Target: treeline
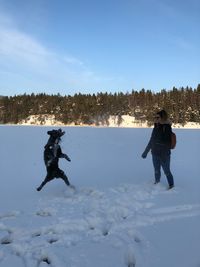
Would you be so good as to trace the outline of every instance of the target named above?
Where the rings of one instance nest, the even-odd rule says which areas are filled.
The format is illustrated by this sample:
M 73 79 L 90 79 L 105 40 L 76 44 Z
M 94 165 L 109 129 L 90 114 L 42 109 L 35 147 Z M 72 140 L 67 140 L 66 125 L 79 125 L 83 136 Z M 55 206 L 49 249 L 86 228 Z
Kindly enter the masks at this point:
M 43 114 L 54 115 L 56 120 L 60 121 L 66 124 L 74 123 L 78 125 L 82 123 L 87 124 L 95 124 L 97 125 L 101 123 L 108 124 L 108 120 L 110 116 L 117 116 L 118 120 L 118 124 L 120 124 L 122 115 L 127 115 L 134 116 L 138 122 L 143 122 L 147 120 L 149 124 L 152 124 L 152 118 L 154 113 L 159 109 L 163 108 L 167 110 L 173 123 L 180 123 L 183 125 L 188 121 L 200 123 L 200 83 L 195 90 L 189 87 L 176 89 L 175 87 L 169 91 L 163 90 L 156 93 L 149 90 L 133 91 L 130 93 L 113 93 L 81 94 L 81 93 L 70 96 L 62 96 L 59 94 L 53 95 L 41 94 L 19 95 L 7 97 L 0 97 L 0 124 L 12 123 L 17 124 L 31 115 L 41 115 L 41 125 L 43 118 Z

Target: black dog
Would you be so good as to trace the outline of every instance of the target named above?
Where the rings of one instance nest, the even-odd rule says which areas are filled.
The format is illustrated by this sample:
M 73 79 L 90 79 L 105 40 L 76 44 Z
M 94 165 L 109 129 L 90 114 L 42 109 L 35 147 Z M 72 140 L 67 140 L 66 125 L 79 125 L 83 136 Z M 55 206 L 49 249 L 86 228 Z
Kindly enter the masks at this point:
M 68 178 L 65 174 L 63 170 L 59 169 L 58 162 L 59 162 L 59 158 L 64 158 L 69 161 L 71 161 L 69 157 L 66 154 L 62 153 L 61 146 L 60 148 L 59 142 L 61 141 L 61 137 L 66 133 L 60 129 L 59 129 L 57 130 L 48 131 L 47 134 L 50 135 L 49 139 L 47 143 L 44 148 L 44 160 L 47 171 L 47 174 L 44 180 L 41 184 L 37 189 L 37 191 L 40 191 L 46 183 L 54 179 L 55 178 L 61 178 L 65 182 L 67 186 L 71 186 L 70 185 Z

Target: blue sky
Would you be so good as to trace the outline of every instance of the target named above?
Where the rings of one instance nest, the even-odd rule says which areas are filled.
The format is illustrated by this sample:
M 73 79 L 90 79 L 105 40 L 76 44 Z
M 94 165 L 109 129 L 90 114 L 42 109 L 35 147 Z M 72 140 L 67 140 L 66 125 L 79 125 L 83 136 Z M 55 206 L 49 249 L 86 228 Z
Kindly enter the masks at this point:
M 200 81 L 200 0 L 194 0 L 79 0 L 0 0 L 0 95 L 7 95 L 37 93 L 43 92 L 53 94 L 72 95 L 79 92 L 83 93 L 112 92 L 138 90 L 143 88 L 158 91 L 165 89 L 169 90 L 173 87 L 190 86 L 195 89 Z

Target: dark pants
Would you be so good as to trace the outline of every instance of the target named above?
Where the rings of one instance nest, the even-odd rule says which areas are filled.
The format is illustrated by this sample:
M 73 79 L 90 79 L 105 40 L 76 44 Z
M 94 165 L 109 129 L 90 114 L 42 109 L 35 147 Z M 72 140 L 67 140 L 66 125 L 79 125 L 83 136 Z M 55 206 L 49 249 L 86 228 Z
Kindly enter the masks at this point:
M 161 166 L 167 178 L 169 186 L 173 186 L 174 184 L 173 176 L 170 170 L 170 155 L 167 155 L 164 157 L 159 156 L 152 154 L 153 166 L 154 166 L 155 176 L 155 182 L 159 182 L 161 177 Z
M 53 166 L 49 166 L 48 168 L 47 166 L 47 174 L 44 180 L 41 184 L 37 189 L 39 191 L 41 190 L 44 185 L 55 178 L 59 178 L 63 179 L 63 180 L 66 184 L 67 185 L 69 186 L 70 184 L 68 178 L 65 174 L 64 171 L 63 171 L 56 166 L 57 167 Z

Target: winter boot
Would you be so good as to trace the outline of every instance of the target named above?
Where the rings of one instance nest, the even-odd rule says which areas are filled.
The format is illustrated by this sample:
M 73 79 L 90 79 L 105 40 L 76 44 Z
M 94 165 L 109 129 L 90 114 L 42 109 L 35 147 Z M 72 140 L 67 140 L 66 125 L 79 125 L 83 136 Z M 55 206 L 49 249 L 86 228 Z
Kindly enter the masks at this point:
M 173 187 L 174 189 L 174 185 L 169 185 L 168 190 L 172 189 Z

